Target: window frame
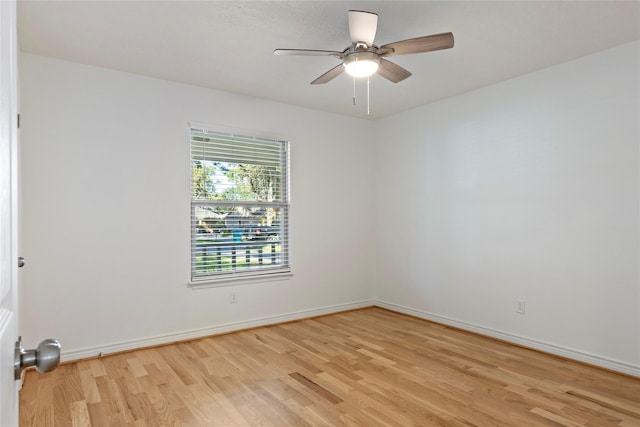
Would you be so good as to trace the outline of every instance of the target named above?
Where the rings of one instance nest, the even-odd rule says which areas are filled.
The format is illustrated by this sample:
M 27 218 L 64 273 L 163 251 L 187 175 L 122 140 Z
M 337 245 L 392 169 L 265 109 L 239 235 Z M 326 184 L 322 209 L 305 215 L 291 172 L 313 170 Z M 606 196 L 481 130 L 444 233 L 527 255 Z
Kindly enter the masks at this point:
M 280 280 L 292 276 L 290 244 L 290 142 L 284 139 L 263 136 L 260 132 L 231 132 L 223 127 L 191 122 L 188 127 L 189 136 L 190 188 L 190 274 L 189 287 L 195 288 L 233 285 L 241 281 L 258 282 Z M 280 171 L 279 200 L 273 201 L 243 200 L 222 200 L 200 199 L 194 197 L 194 161 L 209 161 L 228 162 L 228 159 L 211 157 L 207 158 L 194 156 L 194 131 L 212 135 L 213 137 L 235 139 L 241 145 L 243 141 L 251 140 L 255 144 L 270 144 L 277 143 L 279 147 L 279 163 Z M 215 206 L 251 209 L 259 207 L 279 209 L 279 239 L 280 251 L 278 255 L 278 265 L 273 265 L 276 259 L 275 251 L 276 243 L 265 242 L 264 246 L 271 246 L 271 252 L 264 257 L 271 257 L 268 264 L 263 264 L 262 244 L 243 240 L 228 242 L 223 245 L 224 249 L 232 253 L 232 269 L 226 270 L 201 272 L 197 272 L 198 264 L 196 260 L 198 256 L 198 220 L 196 212 L 197 207 Z M 253 255 L 250 249 L 259 247 L 259 264 L 244 268 L 236 268 L 237 259 L 244 258 L 249 261 Z M 258 156 L 252 164 L 250 161 L 242 163 L 256 165 L 261 164 Z M 221 257 L 218 245 L 217 254 L 221 264 Z M 207 257 L 210 246 L 205 246 Z

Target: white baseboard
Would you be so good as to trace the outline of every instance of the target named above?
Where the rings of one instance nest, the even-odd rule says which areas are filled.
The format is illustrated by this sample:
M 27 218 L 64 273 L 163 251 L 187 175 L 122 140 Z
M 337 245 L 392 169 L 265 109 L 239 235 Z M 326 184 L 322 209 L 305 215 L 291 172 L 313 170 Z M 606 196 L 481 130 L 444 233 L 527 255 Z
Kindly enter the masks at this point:
M 341 304 L 320 308 L 307 310 L 231 323 L 145 338 L 68 351 L 63 351 L 61 355 L 61 361 L 66 362 L 137 349 L 227 333 L 259 327 L 368 307 L 375 306 L 476 333 L 537 350 L 634 376 L 640 377 L 640 366 L 635 365 L 529 338 L 485 327 L 416 309 L 392 303 L 376 300 L 366 300 L 352 303 Z
M 630 375 L 640 377 L 640 366 L 635 365 L 576 350 L 560 346 L 481 326 L 469 323 L 427 312 L 396 304 L 377 300 L 374 305 L 382 308 L 416 317 L 494 338 L 526 347 L 593 365 Z
M 371 300 L 336 305 L 320 308 L 289 313 L 282 315 L 271 316 L 244 321 L 230 323 L 174 333 L 116 343 L 69 351 L 61 351 L 61 361 L 66 362 L 126 351 L 176 342 L 233 332 L 253 328 L 320 316 L 362 308 L 375 306 L 375 301 Z

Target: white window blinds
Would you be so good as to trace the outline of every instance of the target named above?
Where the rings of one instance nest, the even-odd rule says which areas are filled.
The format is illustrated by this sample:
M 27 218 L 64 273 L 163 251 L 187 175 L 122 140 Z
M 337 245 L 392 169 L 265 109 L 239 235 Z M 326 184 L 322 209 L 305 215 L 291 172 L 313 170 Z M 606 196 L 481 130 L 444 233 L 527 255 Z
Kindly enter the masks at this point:
M 289 206 L 288 183 L 288 142 L 221 133 L 191 126 L 191 165 L 192 169 L 191 206 L 191 282 L 223 280 L 240 277 L 278 274 L 289 270 Z

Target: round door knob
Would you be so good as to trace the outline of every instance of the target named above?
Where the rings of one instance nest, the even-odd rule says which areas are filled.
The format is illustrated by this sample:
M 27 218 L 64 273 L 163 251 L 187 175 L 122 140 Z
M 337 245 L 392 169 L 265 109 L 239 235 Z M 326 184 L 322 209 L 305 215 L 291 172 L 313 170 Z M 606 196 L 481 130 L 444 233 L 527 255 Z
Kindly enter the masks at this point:
M 46 339 L 41 342 L 36 349 L 25 350 L 22 346 L 21 338 L 20 337 L 15 346 L 14 373 L 14 377 L 17 381 L 21 378 L 21 374 L 24 369 L 34 365 L 38 371 L 42 373 L 48 372 L 54 369 L 58 366 L 60 359 L 60 352 L 61 346 L 59 341 L 55 339 Z
M 23 257 L 18 257 L 18 267 L 22 268 L 25 264 L 25 258 Z
M 54 369 L 58 366 L 60 359 L 60 355 L 61 345 L 59 341 L 55 339 L 44 339 L 38 346 L 36 351 L 37 355 L 37 359 L 35 365 L 37 370 L 42 373 L 48 372 Z

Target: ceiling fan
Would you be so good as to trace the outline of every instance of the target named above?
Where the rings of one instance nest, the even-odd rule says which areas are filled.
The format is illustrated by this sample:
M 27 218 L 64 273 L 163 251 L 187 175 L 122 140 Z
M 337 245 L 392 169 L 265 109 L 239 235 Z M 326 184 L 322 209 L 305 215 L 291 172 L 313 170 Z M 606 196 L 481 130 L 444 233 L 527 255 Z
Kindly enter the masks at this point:
M 333 68 L 314 80 L 310 84 L 323 84 L 330 81 L 345 71 L 353 77 L 368 77 L 376 73 L 396 84 L 412 75 L 409 71 L 383 58 L 396 55 L 415 54 L 451 48 L 455 45 L 452 32 L 419 37 L 390 43 L 379 47 L 373 44 L 377 29 L 378 17 L 376 13 L 354 10 L 349 10 L 348 15 L 349 31 L 352 44 L 342 51 L 295 49 L 274 49 L 274 55 L 298 55 L 321 56 L 333 56 L 341 60 L 341 64 Z

